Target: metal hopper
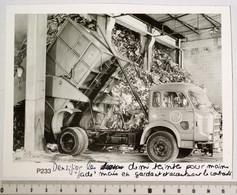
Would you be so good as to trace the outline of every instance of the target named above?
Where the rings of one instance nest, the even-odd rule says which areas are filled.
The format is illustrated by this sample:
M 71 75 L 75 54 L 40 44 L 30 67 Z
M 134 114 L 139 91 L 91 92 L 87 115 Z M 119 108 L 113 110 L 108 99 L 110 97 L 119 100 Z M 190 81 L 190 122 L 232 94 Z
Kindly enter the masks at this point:
M 49 47 L 47 51 L 47 63 L 46 71 L 47 75 L 46 86 L 46 130 L 51 131 L 52 129 L 55 139 L 60 132 L 64 122 L 68 125 L 73 123 L 79 124 L 79 120 L 83 115 L 77 112 L 85 112 L 89 107 L 87 103 L 92 103 L 95 98 L 100 99 L 104 99 L 103 96 L 107 96 L 109 87 L 108 86 L 113 83 L 113 74 L 115 74 L 118 66 L 117 61 L 112 53 L 108 50 L 103 38 L 99 33 L 90 30 L 68 19 L 64 24 L 54 40 Z M 65 112 L 71 115 L 66 122 Z M 114 104 L 115 101 L 110 101 Z

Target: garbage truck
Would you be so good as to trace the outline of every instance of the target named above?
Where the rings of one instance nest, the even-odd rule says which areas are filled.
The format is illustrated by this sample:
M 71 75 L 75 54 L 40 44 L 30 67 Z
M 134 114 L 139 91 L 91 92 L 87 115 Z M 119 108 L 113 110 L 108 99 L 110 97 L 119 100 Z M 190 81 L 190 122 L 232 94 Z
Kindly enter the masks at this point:
M 145 128 L 141 131 L 112 130 L 107 128 L 103 125 L 104 116 L 109 112 L 109 105 L 118 103 L 111 95 L 111 91 L 116 81 L 118 72 L 122 72 L 129 83 L 124 68 L 128 62 L 115 54 L 111 49 L 102 32 L 100 33 L 89 30 L 83 26 L 68 19 L 63 25 L 53 41 L 47 49 L 46 68 L 46 91 L 45 114 L 45 131 L 47 135 L 52 135 L 52 140 L 59 145 L 59 152 L 72 155 L 78 155 L 82 153 L 87 149 L 95 151 L 101 150 L 108 146 L 111 146 L 124 144 L 138 148 L 142 146 L 146 146 L 146 151 L 152 162 L 172 162 L 178 157 L 182 158 L 188 156 L 197 145 L 200 148 L 214 148 L 219 147 L 220 134 L 221 116 L 212 107 L 205 90 L 193 84 L 181 83 L 160 84 L 151 87 L 150 92 L 148 109 L 144 108 L 138 96 L 130 83 L 131 89 L 148 120 Z M 25 75 L 20 78 L 15 77 L 15 83 L 25 82 Z M 25 60 L 22 65 L 25 69 Z

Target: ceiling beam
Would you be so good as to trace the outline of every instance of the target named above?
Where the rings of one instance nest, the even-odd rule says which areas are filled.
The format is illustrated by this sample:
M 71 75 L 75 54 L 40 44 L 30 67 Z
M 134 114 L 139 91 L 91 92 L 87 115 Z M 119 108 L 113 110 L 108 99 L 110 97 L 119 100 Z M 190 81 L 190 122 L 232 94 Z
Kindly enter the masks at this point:
M 170 18 L 167 18 L 163 20 L 159 21 L 162 23 L 164 23 L 174 19 L 173 17 L 168 17 Z M 188 15 L 190 14 L 182 14 L 178 16 L 174 16 L 176 20 L 177 19 L 180 18 L 184 16 Z
M 218 21 L 215 20 L 209 16 L 205 14 L 202 14 L 202 15 L 204 18 L 207 19 L 211 24 L 214 25 L 215 27 L 220 27 L 221 26 L 221 23 L 218 22 Z M 218 26 L 215 23 L 216 23 L 220 26 Z M 214 23 L 214 22 L 216 22 Z
M 215 25 L 214 22 L 209 19 L 205 14 L 201 14 L 205 19 L 215 27 L 217 27 L 216 23 Z
M 160 30 L 162 30 L 166 33 L 168 34 L 172 34 L 172 37 L 179 38 L 177 39 L 182 39 L 186 37 L 181 34 L 177 32 L 176 32 L 167 26 L 162 24 L 162 23 L 156 20 L 148 15 L 144 14 L 133 14 L 131 15 L 138 19 L 156 28 Z
M 200 31 L 204 30 L 213 29 L 213 27 L 205 27 L 207 28 L 203 28 L 197 29 Z M 190 30 L 186 30 L 184 31 L 183 31 L 178 32 L 182 34 L 190 32 Z M 156 37 L 160 36 L 158 35 L 159 36 L 154 36 Z M 218 28 L 218 27 L 217 26 L 217 28 Z
M 186 27 L 189 28 L 189 29 L 197 34 L 199 34 L 198 30 L 197 32 L 196 29 L 194 27 L 189 24 L 185 23 L 185 22 L 178 19 L 179 18 L 174 18 L 176 17 L 171 14 L 167 14 L 170 16 L 175 20 L 179 22 Z

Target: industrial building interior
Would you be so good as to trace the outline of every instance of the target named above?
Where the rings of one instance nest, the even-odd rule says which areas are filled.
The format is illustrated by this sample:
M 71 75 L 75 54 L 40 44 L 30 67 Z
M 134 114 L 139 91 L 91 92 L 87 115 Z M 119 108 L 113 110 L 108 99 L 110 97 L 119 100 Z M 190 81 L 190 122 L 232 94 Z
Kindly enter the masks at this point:
M 130 14 L 125 13 L 121 14 L 19 14 L 15 16 L 15 62 L 14 67 L 15 71 L 14 92 L 14 117 L 18 117 L 19 121 L 14 127 L 14 143 L 15 159 L 24 161 L 26 159 L 21 159 L 19 151 L 23 148 L 36 156 L 30 161 L 49 161 L 55 158 L 55 144 L 51 143 L 52 138 L 50 136 L 46 126 L 52 122 L 46 122 L 49 118 L 47 109 L 57 104 L 58 108 L 63 104 L 55 101 L 52 105 L 50 99 L 45 96 L 49 93 L 44 84 L 48 81 L 46 77 L 47 73 L 51 71 L 55 71 L 55 74 L 61 74 L 59 70 L 52 70 L 46 69 L 46 63 L 48 63 L 48 59 L 57 53 L 50 52 L 55 39 L 59 37 L 60 30 L 63 29 L 64 21 L 69 19 L 86 27 L 95 32 L 93 39 L 98 39 L 97 35 L 102 37 L 105 41 L 99 44 L 106 45 L 109 41 L 113 46 L 115 51 L 125 58 L 124 61 L 130 61 L 136 68 L 130 70 L 143 74 L 155 84 L 177 82 L 194 83 L 206 89 L 208 96 L 212 102 L 213 106 L 221 115 L 222 105 L 222 73 L 221 14 L 189 14 L 185 13 L 179 14 Z M 100 120 L 101 114 L 106 113 L 112 105 L 118 105 L 119 100 L 112 96 L 117 94 L 113 91 L 118 84 L 111 87 L 110 92 L 104 96 L 96 97 L 95 107 L 92 106 L 92 110 L 95 114 L 96 118 L 93 123 L 106 126 L 96 120 Z M 100 152 L 92 152 L 86 149 L 85 153 L 77 157 L 61 155 L 57 156 L 58 160 L 81 161 L 91 159 L 99 162 L 107 160 L 116 160 L 115 156 L 118 152 L 114 153 L 107 150 L 103 156 Z M 213 157 L 202 158 L 202 154 L 195 155 L 176 162 L 213 162 L 222 160 L 222 152 L 220 143 L 220 149 L 215 153 Z M 139 154 L 131 156 L 129 152 L 120 152 L 122 162 L 145 162 L 149 161 L 146 156 Z M 87 102 L 87 97 L 93 97 L 86 88 L 81 87 L 80 93 L 72 90 L 73 96 L 76 100 L 80 94 L 80 101 Z M 137 84 L 140 80 L 135 80 L 130 79 L 131 83 L 137 88 L 142 87 Z M 69 92 L 61 91 L 59 94 L 66 98 Z M 75 76 L 74 81 L 79 87 L 82 76 L 77 81 Z M 73 72 L 68 71 L 66 77 L 73 77 Z M 124 92 L 124 99 L 133 97 L 128 94 Z M 108 120 L 110 125 L 119 128 L 118 124 L 115 124 Z M 41 158 L 37 157 L 36 151 L 40 151 Z M 78 69 L 77 72 L 83 74 L 84 69 Z M 123 67 L 128 71 L 126 63 L 124 62 Z M 20 108 L 18 103 L 24 101 Z M 56 56 L 57 59 L 63 57 L 64 56 Z M 139 104 L 133 111 L 137 111 Z M 67 104 L 67 109 L 72 105 Z M 104 106 L 98 106 L 100 102 Z M 141 91 L 139 96 L 143 97 Z M 82 124 L 79 126 L 83 127 L 86 125 Z M 131 118 L 130 122 L 135 123 Z M 141 98 L 141 102 L 146 101 Z M 57 126 L 62 124 L 52 124 Z M 107 52 L 102 51 L 103 55 Z M 28 119 L 23 121 L 21 118 Z M 59 116 L 63 117 L 65 113 Z M 89 117 L 86 114 L 85 119 Z M 126 121 L 126 117 L 122 119 Z M 123 108 L 130 114 L 130 112 Z

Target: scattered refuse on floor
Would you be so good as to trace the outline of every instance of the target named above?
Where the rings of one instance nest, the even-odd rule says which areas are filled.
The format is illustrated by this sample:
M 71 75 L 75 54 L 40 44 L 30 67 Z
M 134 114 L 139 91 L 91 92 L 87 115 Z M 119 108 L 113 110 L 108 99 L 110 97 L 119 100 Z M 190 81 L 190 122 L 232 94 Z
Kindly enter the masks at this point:
M 130 150 L 132 148 L 126 147 L 128 148 L 121 148 L 124 149 L 120 151 L 116 150 L 94 151 L 86 150 L 83 154 L 76 156 L 66 154 L 62 154 L 57 151 L 53 152 L 49 150 L 48 152 L 44 151 L 38 151 L 33 153 L 23 149 L 19 149 L 13 153 L 13 158 L 15 162 L 33 162 L 37 163 L 54 162 L 89 162 L 87 161 L 96 162 L 117 162 L 121 163 L 136 162 L 151 162 L 148 157 L 146 153 L 140 153 Z M 222 152 L 214 152 L 212 158 L 210 155 L 204 156 L 202 152 L 195 150 L 191 155 L 185 158 L 177 159 L 173 162 L 182 162 L 189 163 L 187 162 L 194 163 L 192 162 L 199 163 L 223 162 Z M 51 146 L 54 148 L 56 146 Z

